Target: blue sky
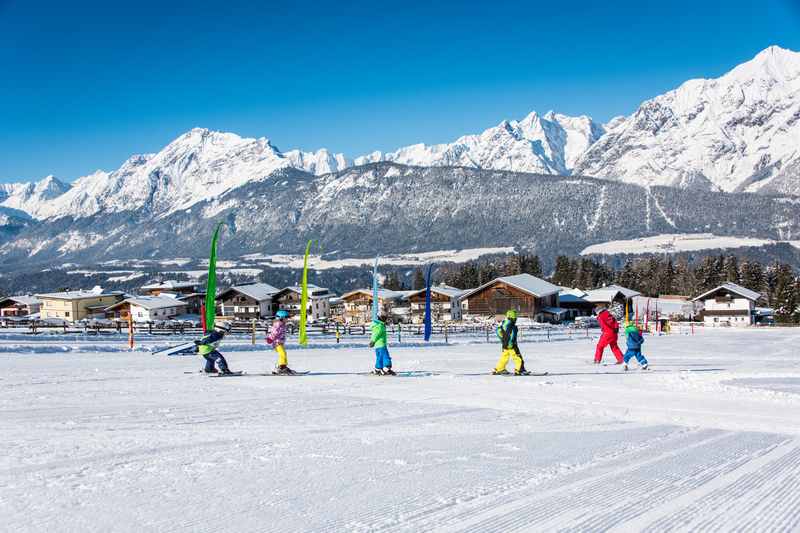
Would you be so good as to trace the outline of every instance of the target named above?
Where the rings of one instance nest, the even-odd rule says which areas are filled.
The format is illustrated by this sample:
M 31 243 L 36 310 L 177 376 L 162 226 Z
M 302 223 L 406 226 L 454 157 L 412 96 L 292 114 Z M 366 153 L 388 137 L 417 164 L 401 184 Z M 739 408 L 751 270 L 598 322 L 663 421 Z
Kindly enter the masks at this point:
M 0 0 L 0 181 L 34 180 L 51 173 L 68 181 L 98 169 L 115 170 L 130 154 L 156 151 L 188 129 L 198 126 L 252 136 L 267 136 L 280 149 L 325 147 L 354 156 L 376 149 L 388 150 L 416 142 L 444 142 L 488 128 L 505 118 L 521 118 L 532 110 L 591 115 L 601 121 L 632 112 L 641 101 L 670 89 L 691 77 L 716 77 L 772 44 L 800 51 L 800 0 L 628 2 L 503 2 L 321 2 L 313 3 L 223 2 L 40 2 Z

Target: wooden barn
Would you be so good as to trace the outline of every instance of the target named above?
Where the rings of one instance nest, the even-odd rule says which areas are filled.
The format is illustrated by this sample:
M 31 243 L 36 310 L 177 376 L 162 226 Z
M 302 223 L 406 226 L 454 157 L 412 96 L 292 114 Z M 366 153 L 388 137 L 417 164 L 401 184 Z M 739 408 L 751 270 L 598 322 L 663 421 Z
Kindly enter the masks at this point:
M 558 320 L 563 311 L 559 306 L 559 287 L 537 277 L 527 274 L 520 274 L 514 276 L 500 277 L 466 293 L 461 298 L 461 306 L 464 317 L 485 317 L 489 316 L 500 318 L 509 310 L 516 310 L 521 317 L 525 317 L 538 321 L 545 321 Z

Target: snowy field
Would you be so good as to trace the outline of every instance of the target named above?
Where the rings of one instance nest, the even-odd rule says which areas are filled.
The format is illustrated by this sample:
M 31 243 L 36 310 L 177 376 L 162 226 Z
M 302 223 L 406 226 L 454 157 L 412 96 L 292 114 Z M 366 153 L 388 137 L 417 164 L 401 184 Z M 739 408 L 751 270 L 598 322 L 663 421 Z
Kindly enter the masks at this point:
M 393 348 L 397 379 L 366 376 L 373 358 L 366 348 L 290 350 L 290 365 L 311 375 L 294 377 L 258 376 L 275 362 L 271 351 L 229 351 L 230 366 L 251 373 L 240 377 L 212 378 L 197 374 L 200 357 L 158 357 L 146 352 L 104 351 L 105 343 L 85 343 L 98 349 L 44 354 L 47 344 L 58 350 L 58 339 L 28 343 L 0 338 L 0 345 L 21 347 L 0 352 L 4 370 L 0 377 L 0 531 L 420 531 L 798 531 L 800 517 L 800 329 L 704 330 L 695 335 L 649 336 L 644 346 L 654 370 L 623 373 L 619 366 L 591 366 L 593 340 L 579 337 L 566 341 L 522 344 L 530 369 L 551 371 L 547 377 L 498 377 L 487 375 L 499 354 L 495 344 Z
M 587 247 L 581 251 L 581 255 L 598 254 L 602 255 L 652 253 L 669 253 L 719 249 L 732 249 L 746 247 L 756 247 L 780 243 L 776 240 L 747 237 L 719 236 L 709 233 L 701 233 L 699 234 L 665 234 L 626 240 L 611 241 L 592 245 Z M 785 241 L 794 247 L 800 249 L 800 241 Z

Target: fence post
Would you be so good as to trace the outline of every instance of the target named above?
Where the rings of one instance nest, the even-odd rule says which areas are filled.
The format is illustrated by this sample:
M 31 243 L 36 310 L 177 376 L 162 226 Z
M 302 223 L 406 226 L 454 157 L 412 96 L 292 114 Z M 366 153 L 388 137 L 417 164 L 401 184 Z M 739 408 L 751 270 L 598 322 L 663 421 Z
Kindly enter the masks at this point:
M 129 314 L 129 349 L 133 350 L 134 346 L 134 332 L 132 316 L 133 315 Z
M 449 343 L 448 336 L 448 326 L 446 323 L 444 326 L 444 331 L 445 343 L 447 344 Z
M 398 344 L 402 342 L 401 337 L 402 324 L 398 324 L 397 335 L 398 333 Z
M 251 340 L 251 344 L 254 345 L 256 344 L 256 320 L 252 318 L 252 329 Z
M 547 334 L 547 339 L 548 341 L 552 340 L 550 338 L 550 328 L 548 327 L 546 328 Z
M 335 329 L 336 340 L 336 343 L 339 344 L 340 342 L 340 334 L 339 325 L 337 321 Z

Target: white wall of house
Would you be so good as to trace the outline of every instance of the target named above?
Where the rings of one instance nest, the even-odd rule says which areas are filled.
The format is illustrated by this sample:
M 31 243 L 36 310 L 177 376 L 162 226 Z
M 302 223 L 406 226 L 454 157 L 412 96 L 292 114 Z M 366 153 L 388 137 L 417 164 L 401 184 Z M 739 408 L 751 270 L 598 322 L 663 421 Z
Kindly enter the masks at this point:
M 462 317 L 461 307 L 457 299 L 453 298 L 448 302 L 431 302 L 431 313 L 434 318 L 439 316 L 441 321 L 460 321 Z M 411 306 L 414 323 L 421 323 L 424 319 L 425 304 L 422 302 L 412 302 Z
M 705 311 L 711 311 L 711 315 L 704 315 L 704 325 L 711 326 L 727 325 L 739 327 L 744 327 L 752 325 L 752 313 L 754 309 L 754 302 L 746 298 L 739 297 L 733 298 L 720 298 L 713 297 L 703 300 Z
M 131 304 L 130 308 L 133 321 L 138 322 L 146 322 L 162 320 L 168 320 L 176 316 L 185 312 L 186 308 L 185 306 L 180 306 L 152 309 L 147 309 L 137 305 Z
M 330 297 L 309 297 L 307 308 L 307 318 L 311 321 L 317 321 L 326 319 L 330 317 Z M 298 315 L 301 307 L 299 302 L 295 302 L 293 303 L 284 303 L 280 305 L 280 309 L 288 311 L 292 315 Z

